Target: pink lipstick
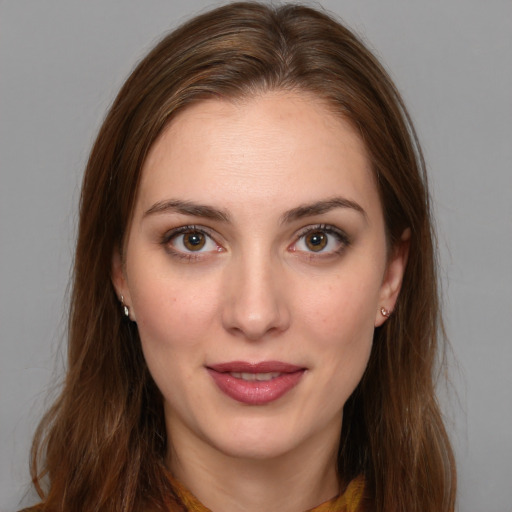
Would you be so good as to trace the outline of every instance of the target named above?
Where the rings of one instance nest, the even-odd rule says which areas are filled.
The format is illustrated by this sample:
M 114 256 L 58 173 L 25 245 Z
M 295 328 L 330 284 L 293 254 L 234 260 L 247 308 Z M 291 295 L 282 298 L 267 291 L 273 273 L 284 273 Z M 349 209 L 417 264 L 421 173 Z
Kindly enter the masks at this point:
M 207 369 L 220 390 L 228 396 L 236 401 L 250 405 L 263 405 L 276 400 L 284 395 L 298 384 L 305 372 L 305 368 L 278 361 L 265 361 L 258 363 L 251 363 L 240 361 L 234 361 L 207 366 Z

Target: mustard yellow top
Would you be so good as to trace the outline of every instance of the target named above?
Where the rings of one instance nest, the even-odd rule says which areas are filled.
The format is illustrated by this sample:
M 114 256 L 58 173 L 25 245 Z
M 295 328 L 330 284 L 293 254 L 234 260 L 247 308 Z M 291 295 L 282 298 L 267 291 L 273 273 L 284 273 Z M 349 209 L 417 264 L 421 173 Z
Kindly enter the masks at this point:
M 350 482 L 344 493 L 305 512 L 362 512 L 364 488 L 364 477 L 360 476 Z M 170 477 L 174 490 L 181 501 L 186 507 L 188 512 L 211 512 L 211 510 L 202 505 L 184 486 L 171 477 Z M 42 512 L 45 504 L 41 503 L 38 505 L 24 509 L 19 512 Z
M 361 475 L 350 482 L 344 493 L 333 499 L 323 503 L 316 507 L 305 512 L 360 512 L 364 490 L 364 480 Z M 175 492 L 186 507 L 188 512 L 212 512 L 202 504 L 181 484 L 172 478 L 172 482 Z

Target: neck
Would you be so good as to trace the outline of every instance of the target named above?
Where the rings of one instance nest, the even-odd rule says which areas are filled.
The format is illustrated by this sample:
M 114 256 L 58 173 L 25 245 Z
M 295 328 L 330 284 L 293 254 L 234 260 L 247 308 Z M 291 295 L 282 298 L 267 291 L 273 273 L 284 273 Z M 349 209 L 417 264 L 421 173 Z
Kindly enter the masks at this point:
M 327 443 L 324 435 L 307 441 L 292 451 L 270 458 L 262 459 L 235 457 L 223 453 L 196 438 L 190 443 L 183 439 L 169 450 L 168 466 L 175 477 L 187 487 L 196 497 L 203 504 L 213 512 L 260 512 L 264 510 L 268 512 L 294 512 L 308 510 L 336 496 L 339 492 L 339 484 L 336 467 L 336 459 L 338 444 L 337 436 Z

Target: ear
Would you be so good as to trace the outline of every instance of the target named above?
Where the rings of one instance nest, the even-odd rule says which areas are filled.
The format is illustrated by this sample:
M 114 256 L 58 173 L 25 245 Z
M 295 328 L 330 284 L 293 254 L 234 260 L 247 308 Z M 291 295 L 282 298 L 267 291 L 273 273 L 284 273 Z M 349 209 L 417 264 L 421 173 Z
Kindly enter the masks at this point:
M 129 318 L 133 321 L 135 321 L 135 317 L 129 290 L 127 283 L 126 276 L 120 249 L 116 247 L 114 250 L 112 257 L 111 276 L 112 282 L 120 303 L 120 308 L 126 306 L 129 311 Z
M 388 316 L 381 312 L 381 307 L 390 314 L 394 308 L 400 291 L 409 253 L 411 231 L 408 227 L 402 234 L 400 241 L 393 248 L 388 261 L 380 292 L 378 309 L 376 313 L 375 322 L 375 327 L 382 325 Z

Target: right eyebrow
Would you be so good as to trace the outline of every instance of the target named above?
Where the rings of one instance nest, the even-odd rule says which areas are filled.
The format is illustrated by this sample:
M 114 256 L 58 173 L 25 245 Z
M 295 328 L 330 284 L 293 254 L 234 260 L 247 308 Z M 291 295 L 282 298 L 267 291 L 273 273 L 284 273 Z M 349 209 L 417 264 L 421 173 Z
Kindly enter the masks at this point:
M 230 216 L 226 211 L 209 206 L 195 203 L 190 201 L 174 200 L 170 200 L 160 201 L 154 204 L 144 213 L 143 217 L 146 217 L 150 215 L 166 213 L 176 213 L 210 219 L 225 222 L 230 222 Z

